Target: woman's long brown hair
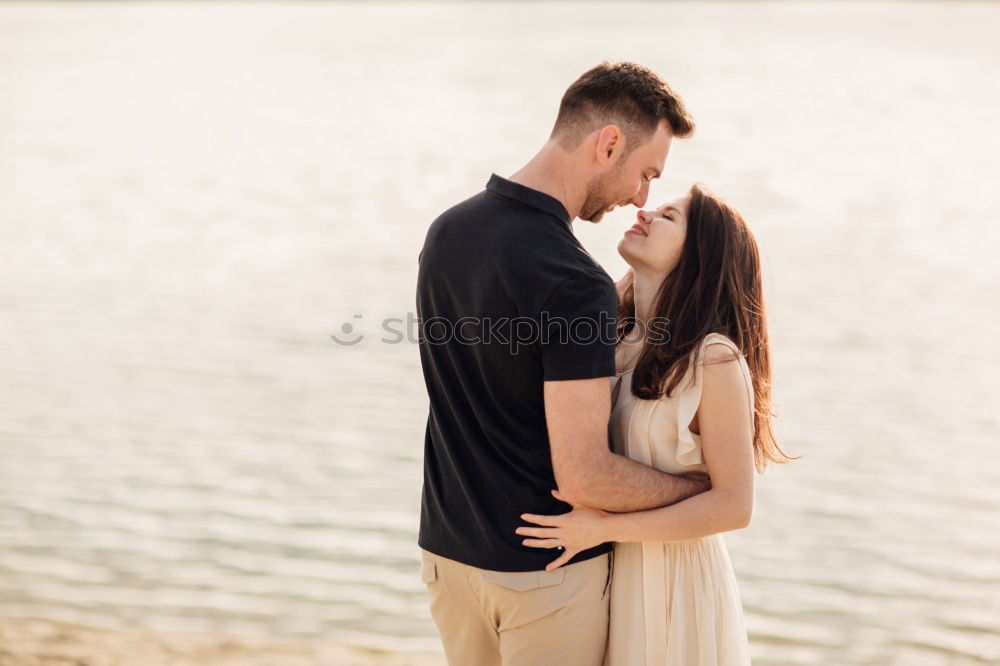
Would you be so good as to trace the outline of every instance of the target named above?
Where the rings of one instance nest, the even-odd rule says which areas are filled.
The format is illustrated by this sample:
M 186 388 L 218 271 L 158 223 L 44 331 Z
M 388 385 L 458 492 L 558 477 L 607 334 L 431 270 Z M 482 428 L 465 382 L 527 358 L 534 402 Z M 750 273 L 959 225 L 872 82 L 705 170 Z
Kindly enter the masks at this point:
M 778 446 L 771 424 L 771 364 L 763 294 L 761 264 L 757 244 L 749 228 L 739 213 L 723 201 L 696 184 L 689 192 L 686 236 L 678 264 L 666 277 L 655 298 L 653 316 L 668 326 L 669 340 L 661 344 L 644 344 L 632 375 L 632 393 L 641 399 L 653 399 L 672 394 L 692 363 L 692 354 L 709 333 L 720 333 L 734 341 L 746 358 L 752 376 L 755 406 L 753 421 L 753 448 L 756 468 L 762 472 L 770 462 L 785 463 L 792 459 Z M 630 271 L 619 284 L 618 337 L 619 341 L 636 325 L 632 275 Z

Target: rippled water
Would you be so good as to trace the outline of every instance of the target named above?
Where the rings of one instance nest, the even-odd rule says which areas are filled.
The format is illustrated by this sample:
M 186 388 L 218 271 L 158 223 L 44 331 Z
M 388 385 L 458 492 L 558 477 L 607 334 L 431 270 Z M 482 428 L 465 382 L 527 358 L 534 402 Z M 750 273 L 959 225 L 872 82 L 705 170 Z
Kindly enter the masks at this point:
M 1000 6 L 988 3 L 341 4 L 75 3 L 0 4 L 0 615 L 45 617 L 99 625 L 326 636 L 350 642 L 402 649 L 438 649 L 417 570 L 416 530 L 426 400 L 414 345 L 381 343 L 381 320 L 411 310 L 417 253 L 427 225 L 440 210 L 480 189 L 492 171 L 509 175 L 546 137 L 560 93 L 576 75 L 601 59 L 635 59 L 656 68 L 683 94 L 701 126 L 694 140 L 677 143 L 652 199 L 667 200 L 698 179 L 742 209 L 764 248 L 775 356 L 779 435 L 803 459 L 762 478 L 753 526 L 727 537 L 746 605 L 755 664 L 1000 664 L 1000 487 L 998 198 Z M 613 249 L 631 214 L 621 210 L 595 227 L 576 222 L 578 235 L 613 275 L 624 267 Z M 330 341 L 346 322 L 362 340 L 349 348 Z

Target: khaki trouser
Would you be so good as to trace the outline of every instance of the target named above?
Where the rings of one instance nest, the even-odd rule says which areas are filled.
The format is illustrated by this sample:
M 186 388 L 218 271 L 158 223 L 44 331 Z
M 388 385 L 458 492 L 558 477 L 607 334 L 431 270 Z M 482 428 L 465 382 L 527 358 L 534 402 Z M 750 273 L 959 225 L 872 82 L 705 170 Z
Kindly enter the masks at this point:
M 431 614 L 438 627 L 449 666 L 601 666 L 605 654 L 609 616 L 609 554 L 549 571 L 501 572 L 478 569 L 422 550 L 422 580 L 427 586 L 431 601 Z

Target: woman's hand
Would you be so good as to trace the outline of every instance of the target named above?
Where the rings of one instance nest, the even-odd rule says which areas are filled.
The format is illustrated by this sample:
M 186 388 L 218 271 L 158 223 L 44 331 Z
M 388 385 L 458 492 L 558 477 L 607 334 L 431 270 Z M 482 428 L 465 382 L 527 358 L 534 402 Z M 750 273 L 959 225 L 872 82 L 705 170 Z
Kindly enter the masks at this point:
M 615 284 L 616 291 L 618 295 L 619 302 L 625 301 L 626 292 L 633 286 L 634 280 L 634 273 L 632 268 L 630 267 L 622 277 Z
M 531 514 L 522 514 L 521 518 L 527 522 L 544 526 L 542 527 L 520 527 L 515 530 L 517 534 L 534 538 L 524 539 L 522 543 L 526 546 L 537 548 L 564 548 L 563 553 L 546 567 L 546 571 L 552 570 L 564 564 L 581 551 L 600 545 L 606 541 L 604 523 L 608 513 L 600 510 L 573 504 L 573 510 L 566 514 L 547 516 Z M 566 501 L 557 489 L 551 492 L 560 501 Z

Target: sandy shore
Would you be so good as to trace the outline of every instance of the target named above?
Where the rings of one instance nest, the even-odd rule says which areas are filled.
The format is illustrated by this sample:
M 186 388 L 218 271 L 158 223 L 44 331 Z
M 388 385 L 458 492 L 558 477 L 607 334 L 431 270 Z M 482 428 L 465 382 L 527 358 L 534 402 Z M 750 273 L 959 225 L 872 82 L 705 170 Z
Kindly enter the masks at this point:
M 114 631 L 90 628 L 71 624 L 29 619 L 7 620 L 3 618 L 0 622 L 0 666 L 373 666 L 445 666 L 443 656 L 432 654 L 407 654 L 370 651 L 336 645 L 320 641 L 286 641 L 212 635 L 170 634 L 139 631 Z

